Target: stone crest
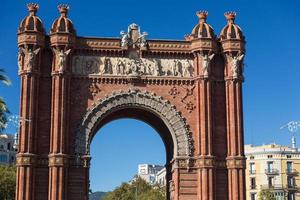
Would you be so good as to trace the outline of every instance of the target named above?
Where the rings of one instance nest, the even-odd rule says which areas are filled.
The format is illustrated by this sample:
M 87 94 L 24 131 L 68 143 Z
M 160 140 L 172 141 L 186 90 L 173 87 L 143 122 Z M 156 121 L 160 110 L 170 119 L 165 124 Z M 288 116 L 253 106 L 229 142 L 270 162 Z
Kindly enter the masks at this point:
M 147 32 L 143 32 L 143 33 L 140 32 L 140 28 L 137 24 L 133 23 L 128 26 L 128 30 L 126 34 L 125 30 L 120 32 L 121 38 L 121 47 L 124 48 L 132 47 L 135 48 L 145 49 L 147 46 L 146 36 L 148 35 Z

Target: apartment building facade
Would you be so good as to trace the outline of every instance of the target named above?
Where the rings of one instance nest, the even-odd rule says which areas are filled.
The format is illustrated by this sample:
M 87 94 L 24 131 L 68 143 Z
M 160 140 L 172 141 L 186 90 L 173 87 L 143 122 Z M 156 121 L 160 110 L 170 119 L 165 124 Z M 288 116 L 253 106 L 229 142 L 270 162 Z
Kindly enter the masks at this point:
M 299 175 L 300 169 L 300 153 L 298 149 L 292 148 L 285 146 L 273 144 L 259 146 L 245 145 L 245 154 L 247 159 L 246 164 L 247 164 L 246 171 L 246 200 L 258 200 L 259 192 L 265 189 L 271 191 L 274 195 L 277 200 L 300 200 L 300 195 L 299 191 L 300 181 Z

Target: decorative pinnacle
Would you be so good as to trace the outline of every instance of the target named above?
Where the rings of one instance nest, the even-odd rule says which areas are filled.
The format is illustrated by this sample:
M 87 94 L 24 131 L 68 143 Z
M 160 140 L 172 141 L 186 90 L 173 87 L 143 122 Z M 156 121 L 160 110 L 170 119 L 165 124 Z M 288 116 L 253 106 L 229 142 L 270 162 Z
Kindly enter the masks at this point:
M 226 19 L 228 22 L 229 23 L 234 23 L 236 15 L 236 12 L 232 11 L 227 11 L 229 12 L 225 12 L 224 14 L 226 18 Z
M 61 14 L 61 16 L 62 16 L 66 17 L 69 9 L 70 8 L 69 5 L 65 4 L 60 4 L 59 6 L 58 4 L 58 9 Z
M 39 5 L 35 3 L 28 3 L 27 6 L 29 12 L 31 16 L 37 15 L 36 14 L 37 10 L 39 9 Z
M 202 11 L 197 11 L 196 14 L 198 17 L 200 21 L 200 22 L 204 22 L 205 24 L 208 15 L 208 11 L 200 10 Z

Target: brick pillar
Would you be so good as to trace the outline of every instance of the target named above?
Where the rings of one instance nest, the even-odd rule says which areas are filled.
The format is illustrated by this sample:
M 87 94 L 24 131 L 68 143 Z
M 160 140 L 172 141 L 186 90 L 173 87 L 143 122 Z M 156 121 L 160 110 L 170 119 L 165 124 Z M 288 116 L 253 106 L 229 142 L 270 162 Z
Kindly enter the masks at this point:
M 50 144 L 49 165 L 49 199 L 54 200 L 67 200 L 67 184 L 69 156 L 68 155 L 68 146 L 69 124 L 69 101 L 70 79 L 67 71 L 60 71 L 59 63 L 58 59 L 60 59 L 56 53 L 54 53 L 54 58 L 52 76 L 52 107 Z M 54 48 L 53 51 L 60 51 Z
M 84 181 L 85 181 L 83 191 L 83 195 L 84 199 L 82 200 L 88 200 L 90 184 L 89 177 L 90 166 L 90 162 L 91 158 L 90 155 L 85 155 L 87 156 L 82 156 L 83 164 L 83 169 L 85 173 L 83 174 L 85 174 Z
M 229 196 L 229 200 L 244 200 L 246 196 L 245 195 L 245 160 L 244 153 L 243 120 L 242 90 L 242 84 L 243 80 L 242 71 L 242 60 L 243 54 L 240 52 L 225 53 L 226 61 L 226 74 L 225 78 L 226 84 L 226 99 L 227 121 L 227 160 L 228 176 Z M 237 62 L 233 60 L 240 58 Z
M 49 165 L 49 200 L 68 200 L 68 171 L 70 162 L 69 147 L 69 121 L 70 89 L 70 85 L 71 63 L 70 54 L 75 42 L 75 31 L 72 22 L 68 19 L 67 14 L 70 7 L 66 5 L 59 5 L 58 9 L 60 13 L 60 17 L 56 19 L 52 26 L 50 36 L 50 41 L 53 53 L 52 68 L 52 101 L 50 142 Z
M 24 19 L 19 28 L 18 35 L 18 45 L 19 49 L 18 60 L 19 73 L 21 85 L 20 112 L 19 142 L 18 147 L 18 152 L 16 162 L 17 169 L 16 192 L 15 200 L 35 200 L 35 195 L 36 163 L 38 155 L 37 154 L 37 148 L 38 132 L 37 127 L 39 96 L 39 83 L 41 67 L 42 67 L 41 58 L 43 54 L 43 50 L 45 41 L 45 37 L 42 24 L 36 14 L 39 6 L 36 4 L 28 4 L 29 15 Z M 36 20 L 29 27 L 29 18 Z
M 212 145 L 213 143 L 212 104 L 212 84 L 210 72 L 211 62 L 215 54 L 210 51 L 201 51 L 197 55 L 199 74 L 200 78 L 198 84 L 199 92 L 198 96 L 199 108 L 199 130 L 200 134 L 199 141 L 199 155 L 198 159 L 199 167 L 198 175 L 199 185 L 199 200 L 215 200 L 215 158 L 213 155 L 213 149 Z
M 226 100 L 227 139 L 227 154 L 228 184 L 228 200 L 245 200 L 246 197 L 245 192 L 245 161 L 244 150 L 243 113 L 242 96 L 243 70 L 243 59 L 245 52 L 245 39 L 241 30 L 235 23 L 236 12 L 226 12 L 225 15 L 227 22 L 227 24 L 221 32 L 220 40 L 222 47 L 222 51 L 225 65 L 224 72 Z

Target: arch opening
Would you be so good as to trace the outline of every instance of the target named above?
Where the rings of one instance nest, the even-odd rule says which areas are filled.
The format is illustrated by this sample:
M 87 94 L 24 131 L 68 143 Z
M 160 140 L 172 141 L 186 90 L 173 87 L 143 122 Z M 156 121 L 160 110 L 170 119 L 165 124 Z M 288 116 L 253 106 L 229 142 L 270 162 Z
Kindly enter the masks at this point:
M 88 151 L 90 154 L 90 143 L 91 145 L 93 139 L 102 127 L 108 124 L 113 121 L 121 119 L 133 119 L 141 121 L 149 125 L 150 126 L 158 133 L 164 144 L 166 155 L 166 163 L 170 163 L 173 158 L 174 154 L 174 140 L 168 128 L 162 120 L 156 115 L 155 114 L 140 108 L 136 107 L 128 107 L 126 108 L 121 108 L 111 113 L 101 120 L 95 127 L 93 133 L 92 133 L 88 142 Z
M 160 167 L 164 167 L 167 162 L 167 156 L 166 147 L 163 140 L 158 132 L 148 123 L 139 119 L 124 117 L 121 118 L 114 118 L 104 123 L 94 136 L 91 142 L 90 149 L 91 160 L 89 172 L 90 188 L 92 192 L 100 191 L 104 192 L 113 190 L 116 186 L 120 186 L 123 182 L 130 182 L 136 174 L 151 184 L 158 184 L 160 179 L 165 181 L 159 185 L 165 188 L 167 181 L 166 170 Z M 159 177 L 158 175 L 157 171 L 160 171 Z M 167 179 L 171 179 L 170 175 Z

